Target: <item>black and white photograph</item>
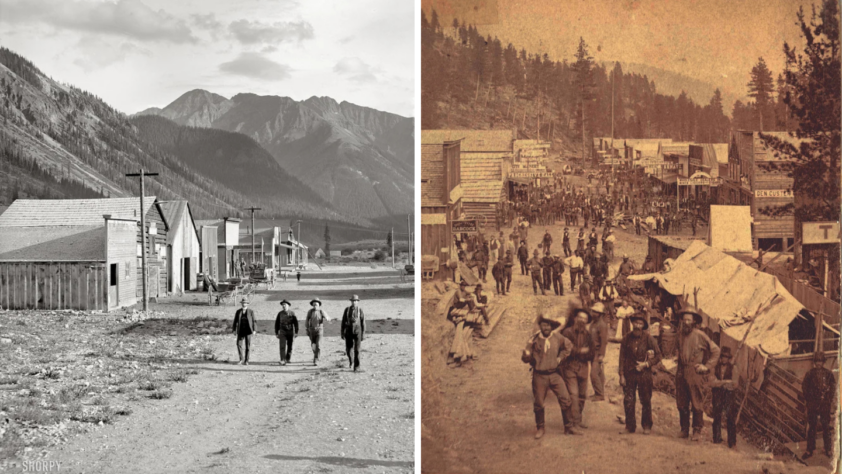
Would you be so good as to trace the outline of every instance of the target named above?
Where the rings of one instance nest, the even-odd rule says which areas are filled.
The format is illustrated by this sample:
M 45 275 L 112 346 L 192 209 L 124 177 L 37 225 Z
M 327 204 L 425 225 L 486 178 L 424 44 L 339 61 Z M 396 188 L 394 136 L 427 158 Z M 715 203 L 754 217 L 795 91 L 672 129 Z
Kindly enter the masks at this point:
M 0 471 L 90 473 L 271 473 L 409 473 L 415 470 L 415 140 L 417 8 L 413 2 L 298 0 L 0 0 L 0 360 Z

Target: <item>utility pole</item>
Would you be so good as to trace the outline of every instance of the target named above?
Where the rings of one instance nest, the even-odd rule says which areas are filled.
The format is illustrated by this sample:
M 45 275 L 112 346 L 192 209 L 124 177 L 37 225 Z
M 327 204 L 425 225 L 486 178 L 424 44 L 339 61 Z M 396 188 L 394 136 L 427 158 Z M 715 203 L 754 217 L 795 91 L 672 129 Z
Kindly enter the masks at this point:
M 611 109 L 612 113 L 611 122 L 611 157 L 612 175 L 612 179 L 615 173 L 614 162 L 614 111 L 615 89 L 615 72 L 616 68 L 612 72 L 612 96 Z M 616 61 L 614 65 L 616 66 Z
M 252 264 L 256 264 L 255 251 L 255 211 L 263 209 L 261 208 L 252 207 L 248 208 L 244 208 L 251 211 L 251 231 L 252 237 L 251 256 Z
M 413 251 L 412 246 L 412 242 L 411 221 L 411 217 L 410 219 L 411 214 L 408 214 L 407 218 L 408 238 L 408 264 L 412 264 L 413 260 L 412 259 L 412 255 Z
M 144 312 L 148 311 L 148 294 L 147 279 L 146 232 L 144 206 L 144 197 L 145 189 L 144 176 L 158 176 L 158 173 L 147 173 L 141 168 L 140 173 L 132 173 L 124 175 L 127 177 L 140 177 L 140 208 L 141 226 L 142 248 L 142 293 L 143 303 L 142 307 Z M 169 254 L 167 258 L 171 258 Z
M 392 256 L 393 270 L 395 267 L 395 262 L 394 241 L 394 230 L 393 226 L 390 230 L 390 234 L 391 248 Z

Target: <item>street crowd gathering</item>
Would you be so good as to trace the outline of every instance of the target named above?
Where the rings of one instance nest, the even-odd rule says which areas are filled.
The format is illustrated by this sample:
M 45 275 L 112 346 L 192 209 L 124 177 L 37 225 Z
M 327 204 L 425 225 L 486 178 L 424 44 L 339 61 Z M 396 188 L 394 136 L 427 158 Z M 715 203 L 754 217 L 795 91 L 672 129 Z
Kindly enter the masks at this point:
M 360 366 L 360 349 L 365 333 L 365 317 L 363 309 L 359 305 L 359 296 L 353 295 L 350 299 L 350 305 L 344 309 L 339 336 L 345 341 L 345 351 L 351 368 L 356 372 Z M 282 299 L 280 303 L 282 309 L 276 316 L 274 327 L 275 334 L 279 341 L 279 365 L 283 366 L 292 362 L 293 342 L 299 332 L 299 322 L 295 312 L 291 310 L 291 303 L 286 299 Z M 238 365 L 248 365 L 252 338 L 257 331 L 254 311 L 250 308 L 248 298 L 241 298 L 241 307 L 236 311 L 231 331 L 237 336 L 236 343 L 239 358 Z M 332 320 L 322 308 L 322 301 L 315 297 L 310 303 L 311 307 L 304 322 L 305 331 L 309 338 L 313 355 L 313 365 L 318 365 L 324 331 L 324 323 Z
M 497 296 L 508 296 L 516 265 L 523 276 L 531 279 L 533 294 L 565 296 L 565 272 L 571 293 L 577 291 L 581 305 L 564 316 L 543 314 L 538 317 L 539 330 L 529 338 L 521 360 L 531 366 L 536 430 L 535 439 L 545 434 L 545 397 L 551 391 L 560 405 L 565 433 L 576 435 L 588 427 L 582 415 L 589 381 L 593 391 L 592 402 L 605 400 L 604 359 L 609 342 L 619 343 L 619 378 L 623 391 L 625 435 L 637 432 L 635 408 L 638 398 L 642 408 L 640 424 L 644 435 L 650 434 L 653 425 L 652 406 L 653 377 L 663 358 L 676 358 L 675 395 L 680 424 L 679 438 L 702 439 L 704 399 L 710 389 L 713 412 L 713 443 L 722 443 L 722 423 L 725 418 L 728 447 L 735 447 L 739 401 L 735 401 L 735 392 L 740 386 L 739 371 L 730 347 L 720 347 L 702 327 L 702 312 L 680 299 L 662 301 L 652 283 L 629 281 L 629 275 L 659 272 L 649 256 L 640 268 L 625 254 L 614 276 L 608 269 L 614 258 L 615 226 L 629 222 L 639 236 L 644 225 L 650 233 L 665 234 L 678 231 L 683 220 L 666 208 L 655 216 L 641 217 L 643 192 L 635 192 L 634 179 L 607 189 L 605 194 L 591 194 L 560 177 L 547 186 L 517 190 L 510 201 L 499 206 L 497 229 L 513 226 L 508 236 L 503 230 L 487 239 L 483 233 L 456 236 L 457 257 L 485 283 L 490 264 Z M 803 389 L 808 413 L 808 445 L 804 458 L 814 455 L 817 423 L 822 423 L 826 455 L 831 456 L 832 422 L 830 415 L 834 402 L 835 384 L 832 372 L 824 367 L 825 355 L 817 352 L 813 369 L 805 376 Z M 479 312 L 487 322 L 487 301 L 481 282 L 472 293 L 463 279 L 452 306 Z M 531 228 L 552 225 L 563 220 L 565 225 L 559 246 L 548 228 L 531 254 L 526 242 Z M 697 209 L 688 213 L 694 236 L 698 219 L 705 214 Z

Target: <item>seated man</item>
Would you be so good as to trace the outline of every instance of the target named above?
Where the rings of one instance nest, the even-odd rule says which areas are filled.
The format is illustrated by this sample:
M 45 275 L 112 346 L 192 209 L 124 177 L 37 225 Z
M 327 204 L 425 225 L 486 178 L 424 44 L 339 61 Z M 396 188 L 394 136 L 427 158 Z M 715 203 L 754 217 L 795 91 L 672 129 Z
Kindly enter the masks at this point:
M 470 297 L 468 304 L 470 311 L 478 311 L 481 313 L 486 324 L 488 324 L 489 320 L 487 311 L 488 297 L 482 294 L 483 288 L 482 284 L 476 284 L 475 291 Z
M 467 292 L 466 288 L 469 284 L 464 280 L 462 280 L 459 287 L 454 295 L 454 299 L 452 304 L 448 311 L 447 318 L 450 322 L 454 320 L 454 315 L 452 314 L 454 310 L 459 310 L 469 306 L 469 301 L 471 297 Z

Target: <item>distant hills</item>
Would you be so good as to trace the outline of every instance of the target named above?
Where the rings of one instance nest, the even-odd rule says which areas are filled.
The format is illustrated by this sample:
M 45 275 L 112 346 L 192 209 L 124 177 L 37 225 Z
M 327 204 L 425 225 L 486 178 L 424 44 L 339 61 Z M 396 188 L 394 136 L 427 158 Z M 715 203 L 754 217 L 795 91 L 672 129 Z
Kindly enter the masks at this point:
M 39 198 L 105 197 L 139 195 L 138 179 L 124 176 L 141 168 L 161 174 L 147 181 L 147 194 L 164 199 L 189 199 L 196 218 L 243 215 L 243 207 L 260 206 L 264 216 L 306 219 L 311 222 L 342 222 L 369 227 L 411 212 L 413 196 L 413 119 L 326 98 L 314 98 L 300 103 L 287 98 L 241 94 L 229 99 L 204 91 L 191 91 L 163 109 L 151 108 L 131 118 L 119 112 L 93 94 L 49 78 L 28 60 L 5 48 L 0 48 L 0 205 L 18 197 Z
M 204 90 L 193 90 L 184 94 L 162 109 L 152 108 L 139 112 L 137 116 L 155 115 L 169 119 L 177 124 L 238 132 L 252 138 L 270 153 L 281 167 L 306 185 L 337 210 L 345 215 L 370 219 L 389 215 L 410 213 L 413 209 L 414 155 L 413 119 L 345 102 L 338 103 L 330 97 L 312 97 L 301 102 L 287 97 L 238 94 L 230 99 Z

